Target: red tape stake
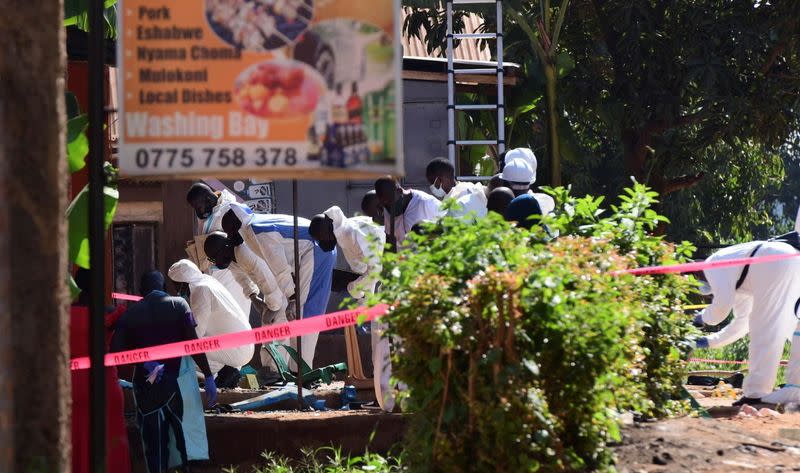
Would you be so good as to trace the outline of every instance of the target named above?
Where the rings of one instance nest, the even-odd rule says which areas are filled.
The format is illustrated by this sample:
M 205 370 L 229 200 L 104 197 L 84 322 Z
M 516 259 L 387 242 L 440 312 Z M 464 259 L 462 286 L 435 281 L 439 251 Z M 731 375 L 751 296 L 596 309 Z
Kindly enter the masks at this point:
M 756 264 L 783 260 L 798 257 L 800 253 L 782 254 L 751 257 L 709 262 L 708 261 L 659 266 L 653 266 L 612 271 L 611 274 L 615 276 L 626 274 L 637 275 L 658 274 L 681 273 L 701 271 L 707 269 L 734 266 L 743 266 L 749 264 Z
M 273 325 L 245 331 L 203 338 L 191 341 L 172 343 L 134 350 L 106 354 L 104 366 L 112 366 L 173 358 L 237 347 L 243 345 L 261 343 L 330 330 L 357 324 L 362 315 L 367 322 L 384 315 L 389 307 L 386 303 L 369 308 L 363 307 L 316 316 L 281 324 Z M 70 368 L 73 370 L 87 369 L 91 366 L 89 356 L 71 359 Z

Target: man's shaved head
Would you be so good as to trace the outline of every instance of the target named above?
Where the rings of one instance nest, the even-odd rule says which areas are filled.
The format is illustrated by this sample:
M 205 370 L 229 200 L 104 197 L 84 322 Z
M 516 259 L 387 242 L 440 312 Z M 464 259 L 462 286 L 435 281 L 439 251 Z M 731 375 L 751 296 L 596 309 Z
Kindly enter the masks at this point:
M 487 203 L 487 210 L 492 211 L 504 216 L 507 208 L 510 203 L 515 197 L 513 191 L 506 187 L 498 187 L 491 191 L 488 196 Z
M 374 188 L 379 201 L 381 205 L 387 208 L 394 203 L 397 197 L 397 192 L 400 187 L 396 180 L 390 176 L 385 176 L 376 180 L 374 184 Z
M 202 219 L 208 218 L 211 214 L 218 201 L 218 197 L 210 187 L 204 183 L 199 182 L 192 185 L 187 194 L 186 199 L 189 204 L 195 211 L 197 218 Z
M 204 244 L 204 251 L 208 259 L 220 269 L 224 269 L 228 267 L 233 258 L 233 247 L 230 242 L 225 233 L 217 231 L 209 234 L 206 238 Z
M 317 214 L 310 220 L 309 229 L 309 234 L 319 245 L 324 251 L 328 252 L 333 250 L 337 243 L 335 235 L 334 236 L 333 221 L 329 217 L 323 214 Z

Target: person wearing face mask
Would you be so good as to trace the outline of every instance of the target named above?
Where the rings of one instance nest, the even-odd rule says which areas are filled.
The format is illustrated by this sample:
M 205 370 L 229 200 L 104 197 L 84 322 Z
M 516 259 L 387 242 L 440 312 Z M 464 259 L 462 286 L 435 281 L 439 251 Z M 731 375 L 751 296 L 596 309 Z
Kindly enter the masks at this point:
M 407 233 L 418 223 L 424 221 L 431 221 L 441 217 L 440 203 L 438 199 L 426 193 L 412 189 L 407 190 L 402 188 L 392 177 L 388 176 L 377 179 L 374 185 L 377 197 L 384 210 L 384 218 L 387 241 L 395 246 L 402 244 Z
M 330 296 L 333 271 L 337 253 L 335 243 L 318 243 L 313 240 L 309 231 L 310 220 L 298 218 L 299 262 L 300 273 L 299 278 L 300 288 L 294 286 L 294 233 L 293 216 L 274 214 L 254 214 L 250 210 L 233 205 L 223 220 L 223 227 L 231 247 L 246 245 L 258 257 L 264 260 L 274 275 L 283 293 L 299 297 L 301 308 L 298 318 L 307 318 L 325 313 Z M 220 245 L 220 237 L 224 238 L 225 233 L 214 237 L 212 245 L 206 244 L 206 253 L 217 265 L 230 263 L 234 250 L 224 250 L 224 245 Z M 302 337 L 303 360 L 312 368 L 313 360 L 318 334 L 309 334 Z M 217 252 L 216 247 L 223 246 L 223 251 Z M 289 308 L 293 308 L 294 303 L 289 300 Z
M 460 182 L 455 179 L 455 168 L 452 163 L 443 158 L 434 158 L 426 168 L 426 177 L 430 185 L 430 189 L 433 196 L 441 200 L 450 198 L 456 200 L 457 207 L 448 211 L 448 215 L 456 217 L 463 217 L 471 213 L 478 217 L 486 216 L 487 196 L 484 186 L 479 183 Z
M 252 329 L 248 319 L 227 289 L 213 277 L 203 274 L 193 262 L 183 258 L 169 267 L 168 276 L 188 292 L 189 304 L 196 322 L 195 330 L 198 338 L 239 332 Z M 210 352 L 206 354 L 212 375 L 216 377 L 216 383 L 218 387 L 234 388 L 238 386 L 240 369 L 250 361 L 254 353 L 253 345 L 241 345 L 241 346 Z
M 525 194 L 531 194 L 537 201 L 543 215 L 551 213 L 555 208 L 555 200 L 548 194 L 533 192 L 532 187 L 536 181 L 537 161 L 533 151 L 527 148 L 515 148 L 505 153 L 503 170 L 499 176 L 505 183 L 505 187 L 510 188 L 514 193 L 516 197 Z

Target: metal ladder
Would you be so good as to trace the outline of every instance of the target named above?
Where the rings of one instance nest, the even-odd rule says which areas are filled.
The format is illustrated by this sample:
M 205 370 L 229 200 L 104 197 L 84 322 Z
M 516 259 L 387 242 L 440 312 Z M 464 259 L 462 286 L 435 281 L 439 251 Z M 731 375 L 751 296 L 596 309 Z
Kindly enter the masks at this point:
M 499 154 L 505 151 L 505 141 L 504 118 L 505 117 L 503 83 L 504 78 L 503 61 L 503 27 L 502 0 L 446 0 L 446 47 L 448 82 L 448 159 L 457 169 L 456 156 L 456 145 L 466 146 L 497 145 Z M 470 74 L 497 75 L 497 104 L 483 104 L 471 105 L 455 103 L 455 75 Z M 496 3 L 496 15 L 497 33 L 453 33 L 453 5 L 486 4 Z M 454 68 L 454 52 L 453 43 L 454 39 L 496 39 L 497 68 Z M 497 138 L 493 140 L 456 140 L 456 128 L 455 111 L 488 110 L 497 110 Z M 473 181 L 488 180 L 491 176 L 459 176 L 458 180 Z

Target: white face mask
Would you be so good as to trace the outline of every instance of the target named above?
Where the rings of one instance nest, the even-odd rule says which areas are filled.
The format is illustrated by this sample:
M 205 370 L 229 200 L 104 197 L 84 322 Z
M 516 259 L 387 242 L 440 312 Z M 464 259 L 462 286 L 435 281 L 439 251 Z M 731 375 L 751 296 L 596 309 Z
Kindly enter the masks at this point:
M 440 200 L 446 197 L 447 193 L 441 187 L 437 187 L 434 185 L 430 185 L 430 190 L 432 195 Z

